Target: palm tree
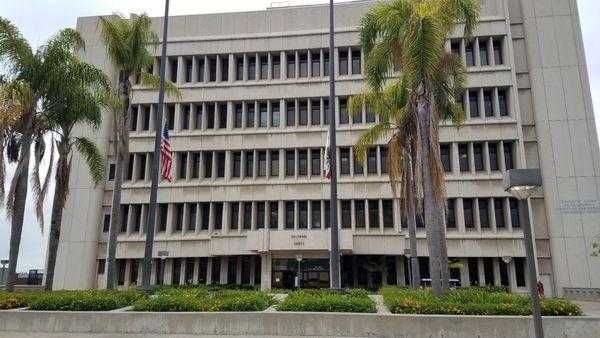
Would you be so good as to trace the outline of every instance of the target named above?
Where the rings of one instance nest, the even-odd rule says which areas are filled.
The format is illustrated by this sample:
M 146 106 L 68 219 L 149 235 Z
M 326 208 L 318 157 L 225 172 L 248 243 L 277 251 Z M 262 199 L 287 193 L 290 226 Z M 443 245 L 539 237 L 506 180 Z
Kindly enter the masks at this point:
M 98 128 L 102 119 L 101 108 L 109 103 L 112 97 L 110 90 L 110 82 L 102 71 L 77 59 L 76 55 L 72 54 L 63 63 L 61 69 L 56 70 L 63 74 L 62 81 L 63 85 L 48 95 L 46 102 L 46 112 L 45 116 L 46 128 L 52 132 L 50 142 L 56 143 L 58 157 L 55 178 L 55 189 L 53 199 L 46 268 L 45 273 L 45 290 L 52 290 L 56 261 L 61 229 L 62 214 L 69 190 L 69 181 L 73 148 L 82 156 L 88 167 L 93 182 L 96 186 L 102 181 L 105 173 L 104 157 L 93 142 L 88 138 L 74 135 L 74 128 L 81 125 L 86 125 L 94 129 Z M 38 198 L 36 202 L 36 208 L 42 208 L 43 200 Z M 36 157 L 35 168 L 39 168 L 39 162 Z
M 408 95 L 408 91 L 404 78 L 389 85 L 380 93 L 367 91 L 354 96 L 350 99 L 349 110 L 351 114 L 361 113 L 364 105 L 370 107 L 379 120 L 373 127 L 361 134 L 354 147 L 355 152 L 360 162 L 364 163 L 367 150 L 376 142 L 391 136 L 387 144 L 389 157 L 387 170 L 394 196 L 397 197 L 397 187 L 400 186 L 401 194 L 401 205 L 402 213 L 406 213 L 410 241 L 411 261 L 411 286 L 416 289 L 420 283 L 420 276 L 416 240 L 416 210 L 423 210 L 415 207 L 415 203 L 421 205 L 420 191 L 413 177 L 414 166 L 420 162 L 411 160 L 419 155 L 415 148 L 416 143 L 410 143 L 417 136 L 410 134 L 410 128 L 402 125 Z M 417 216 L 422 217 L 422 212 Z
M 4 128 L 2 139 L 9 163 L 16 163 L 16 168 L 5 203 L 7 216 L 11 221 L 11 233 L 9 255 L 9 270 L 6 291 L 13 291 L 16 278 L 16 268 L 22 231 L 29 179 L 29 165 L 32 145 L 34 145 L 34 157 L 39 160 L 44 157 L 46 145 L 44 138 L 44 101 L 48 93 L 62 86 L 62 74 L 56 72 L 68 54 L 83 48 L 83 41 L 78 33 L 71 29 L 64 29 L 50 39 L 35 52 L 16 27 L 9 20 L 0 17 L 0 61 L 4 64 L 6 72 L 0 88 L 0 116 L 10 116 L 12 120 L 10 129 Z M 41 184 L 37 171 L 32 180 L 34 194 L 42 199 L 45 194 L 48 186 L 48 178 Z M 36 207 L 36 216 L 43 226 L 43 213 Z M 0 183 L 4 180 L 2 169 Z
M 395 67 L 400 68 L 409 93 L 402 124 L 410 125 L 412 135 L 418 135 L 415 139 L 421 165 L 420 178 L 423 191 L 423 201 L 433 294 L 440 296 L 448 287 L 449 272 L 445 237 L 444 212 L 446 205 L 444 174 L 439 155 L 439 120 L 447 120 L 461 122 L 465 114 L 455 100 L 463 94 L 466 81 L 465 69 L 459 58 L 444 49 L 444 44 L 446 39 L 458 23 L 464 23 L 464 34 L 468 39 L 472 34 L 479 19 L 480 5 L 478 0 L 395 0 L 391 2 L 380 2 L 363 17 L 360 26 L 360 42 L 366 56 L 365 67 L 365 76 L 370 89 L 379 93 Z
M 151 29 L 151 20 L 147 15 L 143 14 L 133 17 L 130 21 L 118 15 L 100 19 L 101 37 L 105 44 L 108 56 L 115 68 L 119 70 L 117 93 L 122 108 L 114 113 L 114 132 L 116 139 L 114 143 L 116 158 L 115 172 L 107 257 L 106 272 L 107 279 L 106 284 L 106 289 L 114 289 L 116 284 L 116 248 L 118 232 L 120 227 L 120 209 L 124 161 L 128 155 L 129 123 L 132 112 L 131 101 L 133 88 L 131 80 L 136 77 L 140 79 L 141 84 L 154 89 L 158 88 L 159 78 L 146 72 L 153 64 L 154 58 L 148 49 L 148 45 L 156 45 L 159 37 Z M 167 81 L 166 86 L 167 93 L 180 95 L 174 84 Z

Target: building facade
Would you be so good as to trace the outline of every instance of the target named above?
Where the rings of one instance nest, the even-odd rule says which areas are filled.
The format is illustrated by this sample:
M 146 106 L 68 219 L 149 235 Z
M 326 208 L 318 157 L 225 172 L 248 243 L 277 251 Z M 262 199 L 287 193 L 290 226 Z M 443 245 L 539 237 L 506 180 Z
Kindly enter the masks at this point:
M 337 123 L 338 134 L 339 216 L 342 286 L 373 287 L 383 284 L 405 285 L 409 279 L 406 223 L 387 179 L 387 140 L 382 140 L 368 152 L 365 163 L 359 163 L 351 147 L 359 136 L 378 120 L 368 106 L 355 116 L 348 113 L 348 98 L 366 88 L 363 78 L 364 56 L 359 46 L 358 25 L 361 17 L 376 2 L 358 1 L 335 4 L 336 48 L 332 56 L 328 49 L 328 5 L 274 8 L 254 12 L 177 16 L 170 18 L 166 76 L 181 89 L 181 100 L 167 96 L 164 115 L 169 124 L 174 162 L 172 183 L 162 180 L 159 185 L 152 283 L 244 284 L 264 288 L 291 288 L 299 268 L 302 287 L 327 287 L 329 283 L 329 182 L 323 175 L 323 153 L 329 123 Z M 600 231 L 599 198 L 600 157 L 577 10 L 576 0 L 484 0 L 481 21 L 471 42 L 462 38 L 459 27 L 446 42 L 446 48 L 460 56 L 468 69 L 468 89 L 462 98 L 467 120 L 459 129 L 445 124 L 440 127 L 440 150 L 446 174 L 448 196 L 447 247 L 453 262 L 461 263 L 450 275 L 462 285 L 505 285 L 517 292 L 526 290 L 524 244 L 517 204 L 502 188 L 502 173 L 509 168 L 542 168 L 544 187 L 531 200 L 539 275 L 549 295 L 566 296 L 582 291 L 597 292 L 600 287 L 600 260 L 591 256 L 591 243 Z M 71 190 L 65 212 L 54 286 L 66 289 L 103 287 L 115 159 L 109 114 L 94 139 L 107 156 L 109 174 L 105 184 L 94 188 L 81 158 L 74 157 Z M 119 285 L 126 287 L 140 282 L 148 207 L 157 92 L 138 86 L 134 88 L 129 158 L 125 167 L 118 248 Z M 118 74 L 107 58 L 99 36 L 97 17 L 79 18 L 77 27 L 88 43 L 82 58 L 104 69 L 116 81 Z M 418 248 L 421 277 L 428 278 L 428 255 L 423 222 L 418 222 Z M 336 92 L 335 121 L 329 121 L 328 102 L 329 85 L 328 62 L 335 60 Z M 161 33 L 163 18 L 152 18 L 154 30 Z M 159 47 L 154 65 L 149 71 L 159 74 Z M 166 260 L 158 259 L 157 251 L 169 251 Z

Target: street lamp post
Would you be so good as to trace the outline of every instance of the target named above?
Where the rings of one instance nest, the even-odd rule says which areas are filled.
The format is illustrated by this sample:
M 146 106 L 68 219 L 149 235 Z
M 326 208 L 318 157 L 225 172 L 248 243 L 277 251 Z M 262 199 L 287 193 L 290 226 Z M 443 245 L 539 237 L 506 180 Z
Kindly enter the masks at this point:
M 523 228 L 526 253 L 526 257 L 529 287 L 531 296 L 532 307 L 535 335 L 536 338 L 544 338 L 543 327 L 539 298 L 537 287 L 537 276 L 535 263 L 534 245 L 531 227 L 528 203 L 528 199 L 536 189 L 542 185 L 541 173 L 539 169 L 513 169 L 505 172 L 503 180 L 504 190 L 519 200 L 519 211 L 520 218 Z
M 303 258 L 302 255 L 296 255 L 295 257 L 297 261 L 298 265 L 298 267 L 296 281 L 295 285 L 297 289 L 300 289 L 300 285 L 301 267 L 301 262 Z
M 9 260 L 7 260 L 3 259 L 5 260 L 0 260 L 0 264 L 2 264 L 2 274 L 0 278 L 0 283 L 3 282 L 4 282 L 5 274 L 5 267 L 9 262 Z

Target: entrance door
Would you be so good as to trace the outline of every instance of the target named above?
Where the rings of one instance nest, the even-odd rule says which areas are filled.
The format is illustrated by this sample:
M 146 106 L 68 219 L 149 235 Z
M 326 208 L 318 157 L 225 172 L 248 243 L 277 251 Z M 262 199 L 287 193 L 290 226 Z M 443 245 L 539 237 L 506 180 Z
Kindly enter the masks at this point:
M 300 262 L 300 288 L 328 288 L 330 283 L 329 280 L 329 261 L 326 259 L 306 259 Z M 273 259 L 272 264 L 272 287 L 275 288 L 294 289 L 295 285 L 294 281 L 298 273 L 298 262 L 294 259 Z

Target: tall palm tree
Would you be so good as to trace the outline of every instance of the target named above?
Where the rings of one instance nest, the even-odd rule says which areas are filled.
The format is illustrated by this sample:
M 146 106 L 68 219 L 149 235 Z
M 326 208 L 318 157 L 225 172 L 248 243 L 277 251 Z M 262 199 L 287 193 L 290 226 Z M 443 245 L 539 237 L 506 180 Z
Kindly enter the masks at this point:
M 130 21 L 119 15 L 100 18 L 101 37 L 105 44 L 108 56 L 115 68 L 119 70 L 117 93 L 122 109 L 115 112 L 113 125 L 116 139 L 114 143 L 116 158 L 113 197 L 112 201 L 106 269 L 106 289 L 114 289 L 116 284 L 116 247 L 121 218 L 120 210 L 124 161 L 128 154 L 129 125 L 132 112 L 131 99 L 133 90 L 132 79 L 139 78 L 142 85 L 157 89 L 160 78 L 146 71 L 153 65 L 154 58 L 148 49 L 150 45 L 157 45 L 158 37 L 155 32 L 151 30 L 151 20 L 146 14 L 134 16 Z M 167 93 L 171 94 L 180 95 L 175 86 L 172 82 L 165 82 Z
M 93 142 L 88 138 L 81 136 L 75 136 L 73 131 L 76 126 L 86 125 L 96 130 L 100 125 L 102 116 L 100 108 L 109 104 L 112 97 L 110 90 L 110 82 L 104 73 L 100 70 L 79 60 L 75 55 L 71 53 L 58 70 L 63 75 L 62 80 L 63 85 L 49 94 L 45 103 L 46 107 L 45 121 L 47 130 L 51 131 L 51 142 L 56 143 L 58 157 L 55 176 L 55 189 L 53 199 L 45 276 L 45 290 L 52 290 L 58 248 L 60 237 L 63 210 L 69 190 L 69 181 L 73 148 L 82 156 L 88 167 L 93 183 L 97 185 L 102 181 L 105 173 L 104 157 Z M 36 201 L 36 208 L 42 208 L 43 200 L 39 197 Z M 40 164 L 37 157 L 33 168 L 38 168 Z
M 13 291 L 16 278 L 16 268 L 22 231 L 29 179 L 29 165 L 32 146 L 35 158 L 41 160 L 45 153 L 46 144 L 43 136 L 45 132 L 43 120 L 44 112 L 44 101 L 48 93 L 61 86 L 62 75 L 56 72 L 66 55 L 83 48 L 83 41 L 78 33 L 71 29 L 64 29 L 51 38 L 35 52 L 19 31 L 17 27 L 8 20 L 0 17 L 0 61 L 5 67 L 6 72 L 0 88 L 1 107 L 0 116 L 10 116 L 15 117 L 9 130 L 4 130 L 4 146 L 9 162 L 16 163 L 16 168 L 5 203 L 7 216 L 11 221 L 11 233 L 9 255 L 9 270 L 6 291 Z M 43 197 L 47 190 L 49 179 L 40 184 L 39 175 L 34 175 L 32 179 L 34 195 Z M 43 226 L 43 212 L 36 208 L 36 215 Z
M 470 38 L 477 24 L 481 5 L 478 0 L 395 0 L 391 2 L 380 2 L 364 16 L 360 25 L 360 42 L 366 56 L 365 67 L 365 77 L 371 90 L 380 92 L 395 66 L 401 70 L 409 92 L 403 124 L 410 125 L 416 137 L 420 154 L 424 214 L 430 263 L 430 271 L 433 293 L 439 297 L 447 287 L 449 274 L 444 223 L 444 211 L 446 207 L 446 198 L 444 174 L 439 155 L 439 120 L 459 122 L 464 118 L 464 112 L 456 102 L 456 98 L 463 94 L 466 81 L 465 69 L 459 58 L 444 49 L 445 40 L 459 23 L 463 23 L 465 37 Z
M 422 205 L 422 200 L 420 190 L 413 177 L 414 167 L 418 165 L 419 161 L 412 161 L 418 154 L 415 148 L 416 142 L 411 142 L 417 135 L 411 134 L 411 129 L 402 125 L 408 96 L 408 91 L 404 78 L 388 85 L 381 93 L 369 91 L 361 93 L 352 97 L 349 103 L 349 110 L 351 114 L 361 113 L 363 106 L 368 106 L 379 119 L 375 125 L 361 134 L 354 147 L 356 153 L 360 162 L 364 163 L 367 150 L 380 140 L 389 138 L 387 143 L 389 160 L 387 170 L 394 197 L 397 197 L 397 189 L 400 185 L 402 213 L 406 214 L 409 234 L 411 257 L 411 286 L 416 289 L 420 283 L 420 276 L 416 240 L 416 210 L 422 210 L 422 208 L 416 208 L 415 204 Z M 422 212 L 417 216 L 422 217 Z

